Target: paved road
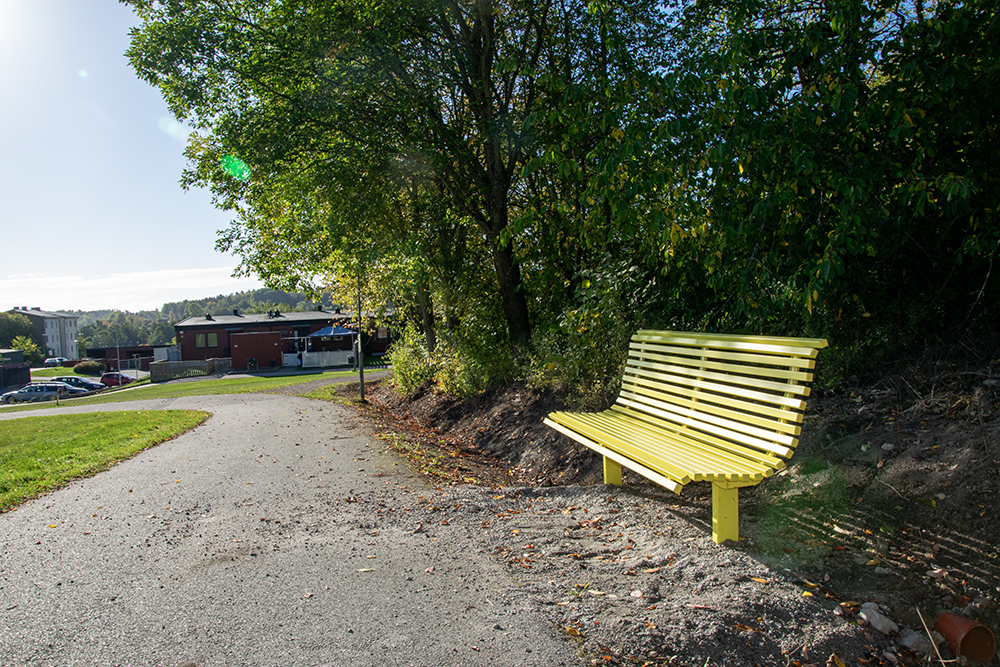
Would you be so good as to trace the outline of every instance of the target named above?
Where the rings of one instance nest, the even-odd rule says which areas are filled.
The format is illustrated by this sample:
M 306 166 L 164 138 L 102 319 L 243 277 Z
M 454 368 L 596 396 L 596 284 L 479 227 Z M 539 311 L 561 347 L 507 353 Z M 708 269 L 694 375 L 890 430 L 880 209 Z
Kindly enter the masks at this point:
M 110 469 L 0 516 L 0 665 L 153 665 L 166 667 L 344 665 L 581 665 L 579 653 L 512 592 L 516 585 L 493 559 L 460 532 L 433 531 L 406 523 L 405 509 L 418 503 L 426 489 L 363 432 L 340 406 L 288 396 L 255 394 L 182 398 L 62 409 L 58 413 L 123 409 L 193 408 L 211 410 L 214 416 L 197 429 Z M 1 416 L 7 418 L 48 414 L 43 411 Z

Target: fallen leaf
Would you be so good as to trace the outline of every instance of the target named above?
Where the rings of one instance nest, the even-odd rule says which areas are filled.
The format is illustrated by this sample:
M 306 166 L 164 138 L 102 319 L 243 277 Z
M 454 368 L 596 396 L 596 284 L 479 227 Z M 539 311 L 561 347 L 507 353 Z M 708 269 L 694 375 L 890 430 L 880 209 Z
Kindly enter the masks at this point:
M 655 568 L 651 568 L 643 570 L 644 573 L 648 574 L 652 574 L 656 573 L 660 571 L 660 567 L 653 567 Z
M 758 583 L 768 583 L 768 580 L 764 578 L 758 577 L 751 577 L 752 581 L 754 581 Z
M 367 572 L 371 572 L 375 571 L 375 568 L 363 568 L 358 570 L 358 571 L 363 573 Z

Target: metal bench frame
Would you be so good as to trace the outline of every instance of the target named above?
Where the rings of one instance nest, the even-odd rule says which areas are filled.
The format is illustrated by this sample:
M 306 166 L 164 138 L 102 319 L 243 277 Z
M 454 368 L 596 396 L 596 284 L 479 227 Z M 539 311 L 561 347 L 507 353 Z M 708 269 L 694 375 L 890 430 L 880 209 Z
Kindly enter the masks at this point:
M 610 409 L 597 413 L 552 412 L 543 422 L 604 456 L 604 483 L 621 485 L 623 466 L 679 494 L 692 480 L 712 482 L 713 541 L 738 540 L 738 488 L 754 485 L 783 468 L 797 444 L 818 350 L 827 347 L 827 340 L 665 331 L 641 330 L 632 337 L 619 396 Z

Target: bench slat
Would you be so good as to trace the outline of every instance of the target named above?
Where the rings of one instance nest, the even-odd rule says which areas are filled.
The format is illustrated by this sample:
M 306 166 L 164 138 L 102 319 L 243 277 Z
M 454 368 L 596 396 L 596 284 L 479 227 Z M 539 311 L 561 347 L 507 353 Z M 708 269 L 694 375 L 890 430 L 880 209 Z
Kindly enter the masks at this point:
M 648 466 L 656 468 L 665 465 L 683 473 L 689 481 L 710 481 L 714 478 L 745 482 L 757 481 L 783 467 L 783 462 L 775 457 L 770 464 L 743 457 L 702 442 L 691 439 L 680 433 L 659 431 L 657 427 L 625 413 L 606 412 L 588 414 L 554 413 L 551 418 L 612 447 Z M 608 429 L 616 431 L 615 442 L 606 442 Z M 667 468 L 661 468 L 666 474 Z
M 712 392 L 723 395 L 731 396 L 783 406 L 795 410 L 803 410 L 806 404 L 803 398 L 775 394 L 714 382 L 663 373 L 647 369 L 627 366 L 624 373 L 646 378 L 670 387 L 674 385 Z
M 645 464 L 650 457 L 646 456 L 639 447 L 595 425 L 592 413 L 557 413 L 548 415 L 552 420 L 570 427 L 573 431 L 593 439 L 601 444 L 609 446 L 620 452 Z M 670 478 L 683 485 L 693 481 L 690 475 L 684 470 L 671 464 L 665 460 L 659 460 L 654 467 Z
M 655 471 L 613 450 L 607 448 L 596 442 L 585 437 L 563 425 L 558 423 L 547 417 L 542 422 L 604 456 L 606 460 L 610 459 L 623 466 L 635 471 L 653 481 L 678 494 L 683 490 L 683 486 Z
M 744 446 L 772 453 L 778 456 L 785 457 L 790 456 L 793 450 L 791 446 L 773 442 L 713 425 L 700 419 L 681 416 L 640 404 L 637 405 L 627 400 L 619 400 L 615 405 L 623 405 L 636 411 L 658 418 L 668 425 L 686 426 L 705 434 L 716 436 L 724 441 L 731 442 Z
M 702 358 L 715 360 L 732 361 L 744 364 L 777 365 L 784 367 L 810 370 L 815 368 L 816 362 L 815 358 L 809 357 L 781 355 L 760 354 L 745 352 L 737 352 L 701 347 L 682 347 L 660 343 L 654 343 L 647 341 L 638 341 L 634 340 L 630 344 L 630 349 L 685 356 L 695 356 Z
M 760 426 L 771 425 L 781 431 L 798 435 L 801 428 L 797 426 L 803 419 L 803 412 L 779 408 L 768 405 L 676 386 L 668 386 L 639 377 L 626 375 L 623 379 L 622 388 L 638 393 L 658 397 L 662 400 L 674 402 L 684 405 L 696 405 L 716 414 L 725 415 L 747 419 Z M 695 400 L 687 401 L 684 397 Z
M 721 474 L 732 481 L 748 481 L 761 479 L 784 467 L 784 461 L 776 456 L 766 456 L 755 450 L 736 451 L 719 447 L 713 443 L 697 440 L 692 433 L 679 430 L 664 430 L 661 426 L 647 422 L 639 415 L 626 411 L 614 410 L 618 417 L 611 417 L 609 412 L 599 413 L 607 426 L 619 426 L 639 439 L 650 439 L 657 444 L 649 449 L 661 456 L 671 456 L 676 465 L 684 468 L 697 482 Z
M 772 379 L 790 380 L 794 382 L 812 382 L 812 373 L 808 370 L 802 370 L 790 367 L 787 361 L 793 357 L 775 357 L 766 361 L 751 362 L 738 359 L 730 359 L 722 361 L 711 360 L 707 355 L 689 356 L 682 354 L 669 354 L 662 350 L 646 345 L 633 345 L 629 352 L 629 360 L 651 361 L 694 368 L 721 371 L 725 373 L 735 373 L 739 375 L 751 375 Z M 687 355 L 697 354 L 698 350 L 688 350 Z M 761 355 L 747 355 L 759 360 Z
M 762 419 L 751 419 L 752 415 L 714 408 L 709 403 L 677 400 L 660 400 L 645 393 L 630 392 L 623 386 L 619 399 L 627 399 L 633 406 L 646 406 L 663 412 L 695 418 L 735 432 L 753 436 L 793 448 L 800 430 L 799 426 L 792 424 L 784 424 Z M 637 407 L 643 411 L 646 407 Z
M 681 366 L 630 359 L 626 368 L 641 368 L 656 372 L 668 374 L 678 374 L 696 379 L 713 380 L 728 388 L 727 393 L 733 393 L 743 387 L 786 393 L 791 393 L 806 397 L 810 394 L 810 387 L 803 385 L 782 383 L 727 373 L 706 371 Z
M 634 335 L 633 340 L 643 340 L 657 342 L 664 342 L 717 349 L 742 350 L 816 358 L 819 349 L 827 347 L 827 341 L 822 339 L 809 339 L 723 334 L 701 334 L 694 332 L 682 332 L 641 330 Z

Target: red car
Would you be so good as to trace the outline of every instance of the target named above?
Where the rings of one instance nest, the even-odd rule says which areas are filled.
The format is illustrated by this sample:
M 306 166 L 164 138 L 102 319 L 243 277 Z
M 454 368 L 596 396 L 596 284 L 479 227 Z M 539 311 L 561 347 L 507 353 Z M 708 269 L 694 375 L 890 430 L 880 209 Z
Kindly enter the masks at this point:
M 108 387 L 125 385 L 134 381 L 135 379 L 119 372 L 106 372 L 100 377 L 100 382 Z

